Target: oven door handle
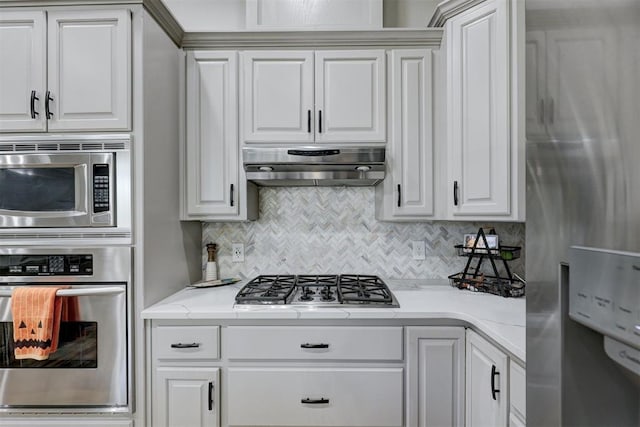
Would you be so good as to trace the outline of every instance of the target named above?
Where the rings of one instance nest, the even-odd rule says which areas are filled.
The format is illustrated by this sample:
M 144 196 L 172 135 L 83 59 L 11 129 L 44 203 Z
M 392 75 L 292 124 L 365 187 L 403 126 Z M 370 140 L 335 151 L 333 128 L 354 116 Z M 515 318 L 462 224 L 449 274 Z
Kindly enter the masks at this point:
M 110 287 L 83 288 L 67 289 L 62 289 L 57 291 L 56 295 L 59 296 L 71 297 L 72 296 L 94 296 L 113 295 L 120 294 L 125 292 L 125 287 L 115 287 Z M 7 290 L 0 290 L 0 297 L 11 297 L 12 291 L 11 289 Z

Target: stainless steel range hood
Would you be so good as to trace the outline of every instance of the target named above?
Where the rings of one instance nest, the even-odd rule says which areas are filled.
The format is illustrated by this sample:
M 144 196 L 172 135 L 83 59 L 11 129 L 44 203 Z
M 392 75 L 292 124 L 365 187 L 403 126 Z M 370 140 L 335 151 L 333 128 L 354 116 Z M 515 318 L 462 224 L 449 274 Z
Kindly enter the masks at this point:
M 378 147 L 313 147 L 305 146 L 300 147 L 273 148 L 269 147 L 246 147 L 242 150 L 244 167 L 247 179 L 261 186 L 374 186 L 385 178 L 385 149 Z

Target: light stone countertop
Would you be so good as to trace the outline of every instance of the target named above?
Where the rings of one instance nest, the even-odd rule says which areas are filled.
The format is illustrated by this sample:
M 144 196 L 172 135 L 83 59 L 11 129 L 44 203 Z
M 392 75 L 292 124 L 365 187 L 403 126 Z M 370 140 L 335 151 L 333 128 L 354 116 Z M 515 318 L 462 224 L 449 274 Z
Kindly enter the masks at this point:
M 217 319 L 226 321 L 239 319 L 274 320 L 316 319 L 321 320 L 371 319 L 380 320 L 392 319 L 422 321 L 428 326 L 429 320 L 440 321 L 449 319 L 464 323 L 491 339 L 522 362 L 526 363 L 526 311 L 524 298 L 506 298 L 489 294 L 460 290 L 450 286 L 447 280 L 400 280 L 384 279 L 400 304 L 400 308 L 327 308 L 282 306 L 234 307 L 235 295 L 245 283 L 244 281 L 233 285 L 199 289 L 187 288 L 172 295 L 143 311 L 142 319 Z

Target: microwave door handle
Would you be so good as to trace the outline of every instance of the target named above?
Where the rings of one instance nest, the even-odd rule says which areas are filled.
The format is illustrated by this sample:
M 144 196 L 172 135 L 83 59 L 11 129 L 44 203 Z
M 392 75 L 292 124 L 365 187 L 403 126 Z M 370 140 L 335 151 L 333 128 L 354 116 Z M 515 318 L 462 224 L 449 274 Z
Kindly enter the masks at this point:
M 120 294 L 125 292 L 125 287 L 97 287 L 95 288 L 85 288 L 65 289 L 61 289 L 57 291 L 56 295 L 59 296 L 98 296 L 115 295 Z M 11 297 L 12 291 L 11 289 L 7 289 L 3 290 L 0 290 L 0 297 Z

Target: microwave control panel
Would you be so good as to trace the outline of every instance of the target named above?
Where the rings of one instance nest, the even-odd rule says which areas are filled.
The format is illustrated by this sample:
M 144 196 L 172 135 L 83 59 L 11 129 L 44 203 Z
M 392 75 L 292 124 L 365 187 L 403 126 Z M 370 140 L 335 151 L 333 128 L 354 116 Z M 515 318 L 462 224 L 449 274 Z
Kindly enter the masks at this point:
M 569 250 L 570 269 L 569 280 L 569 313 L 571 318 L 603 334 L 621 342 L 640 348 L 640 253 L 636 253 L 572 246 Z
M 89 254 L 56 254 L 54 255 L 0 255 L 0 276 L 89 276 L 93 275 L 93 255 Z
M 93 164 L 93 209 L 94 213 L 108 212 L 110 209 L 110 183 L 109 164 Z

